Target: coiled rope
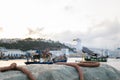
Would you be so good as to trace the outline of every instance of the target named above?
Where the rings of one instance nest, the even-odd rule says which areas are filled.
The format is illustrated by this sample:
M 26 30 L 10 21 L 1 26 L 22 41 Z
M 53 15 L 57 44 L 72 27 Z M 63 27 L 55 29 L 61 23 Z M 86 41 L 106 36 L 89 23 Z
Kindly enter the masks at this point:
M 64 65 L 71 66 L 75 68 L 76 68 L 77 72 L 78 70 L 79 78 L 80 80 L 84 80 L 83 73 L 80 67 L 80 66 L 85 67 L 99 67 L 100 63 L 99 62 L 87 61 L 83 61 L 79 63 L 65 63 L 61 62 L 55 63 L 59 65 Z M 6 67 L 0 67 L 0 72 L 3 72 L 11 70 L 18 70 L 22 72 L 27 75 L 27 76 L 29 79 L 30 80 L 36 80 L 36 79 L 32 74 L 30 71 L 25 68 L 21 67 L 18 67 L 16 63 L 12 63 L 10 66 Z

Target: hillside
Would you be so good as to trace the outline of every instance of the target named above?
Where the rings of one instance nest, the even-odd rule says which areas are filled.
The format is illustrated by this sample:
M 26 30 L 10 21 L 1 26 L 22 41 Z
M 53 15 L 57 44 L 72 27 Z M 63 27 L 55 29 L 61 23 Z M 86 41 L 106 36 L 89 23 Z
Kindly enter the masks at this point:
M 3 41 L 5 40 L 0 41 L 0 47 L 4 47 L 8 49 L 19 49 L 25 51 L 25 50 L 36 49 L 43 50 L 47 48 L 50 48 L 52 50 L 63 48 L 69 48 L 71 50 L 73 49 L 69 47 L 64 44 L 63 44 L 58 41 L 56 42 L 51 40 L 39 39 L 41 38 L 37 39 L 27 38 L 25 39 L 20 40 L 14 41 L 16 40 L 10 39 L 9 40 L 11 41 L 4 42 Z M 12 41 L 13 40 L 13 43 Z

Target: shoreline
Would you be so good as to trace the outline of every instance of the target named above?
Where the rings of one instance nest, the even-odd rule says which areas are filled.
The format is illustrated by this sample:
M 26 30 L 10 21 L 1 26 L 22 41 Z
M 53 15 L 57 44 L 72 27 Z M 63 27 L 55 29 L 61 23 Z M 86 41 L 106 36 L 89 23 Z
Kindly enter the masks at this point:
M 8 66 L 12 63 L 16 63 L 18 66 L 22 66 L 26 64 L 25 63 L 23 63 L 27 61 L 24 59 L 16 59 L 14 60 L 0 60 L 0 67 L 3 67 Z
M 8 66 L 12 63 L 15 63 L 19 66 L 25 66 L 27 64 L 23 63 L 27 61 L 26 59 L 16 59 L 14 60 L 10 60 L 4 61 L 6 60 L 0 60 L 0 67 L 3 67 Z M 120 71 L 120 59 L 118 59 L 108 58 L 108 61 L 106 62 L 100 62 L 100 64 L 106 64 L 111 66 Z M 82 58 L 68 58 L 68 61 L 66 62 L 78 62 L 82 60 Z

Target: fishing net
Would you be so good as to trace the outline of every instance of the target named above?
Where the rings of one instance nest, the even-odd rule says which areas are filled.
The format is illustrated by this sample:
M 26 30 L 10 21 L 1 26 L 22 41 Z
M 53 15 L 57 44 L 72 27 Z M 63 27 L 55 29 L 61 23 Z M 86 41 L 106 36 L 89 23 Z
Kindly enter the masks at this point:
M 120 80 L 120 76 L 118 75 L 120 75 L 120 71 L 118 71 L 114 68 L 110 66 L 106 65 L 101 65 L 100 67 L 92 68 L 85 68 L 87 67 L 82 68 L 83 70 L 84 76 L 84 80 Z
M 38 80 L 79 80 L 79 77 L 77 72 L 75 68 L 73 67 L 68 66 L 64 65 L 56 65 L 54 64 L 50 65 L 44 64 L 46 65 L 41 64 L 43 65 L 33 64 L 35 65 L 31 65 L 23 66 L 23 67 L 28 69 L 28 70 L 32 72 L 32 73 L 36 78 Z M 84 80 L 120 80 L 120 71 L 118 71 L 112 67 L 107 65 L 102 65 L 99 67 L 81 67 L 82 70 L 84 75 Z M 20 71 L 8 71 L 4 72 L 0 72 L 0 80 L 29 80 L 25 74 Z

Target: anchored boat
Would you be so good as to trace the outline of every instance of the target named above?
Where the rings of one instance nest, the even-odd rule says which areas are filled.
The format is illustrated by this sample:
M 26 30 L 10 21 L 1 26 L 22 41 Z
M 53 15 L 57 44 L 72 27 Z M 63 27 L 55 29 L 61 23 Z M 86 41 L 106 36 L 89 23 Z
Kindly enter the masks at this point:
M 53 54 L 49 52 L 50 51 L 46 49 L 46 50 L 40 53 L 40 51 L 35 51 L 27 52 L 26 54 L 27 60 L 28 61 L 24 63 L 27 64 L 51 64 L 59 62 L 67 62 L 67 58 L 65 54 L 63 55 L 56 56 L 52 57 Z M 39 53 L 38 54 L 38 52 L 39 52 Z
M 95 53 L 89 49 L 85 47 L 83 47 L 82 51 L 84 54 L 87 53 L 89 55 L 84 57 L 85 61 L 92 61 L 103 62 L 107 62 L 107 60 L 108 56 L 99 56 L 97 55 L 99 54 Z

